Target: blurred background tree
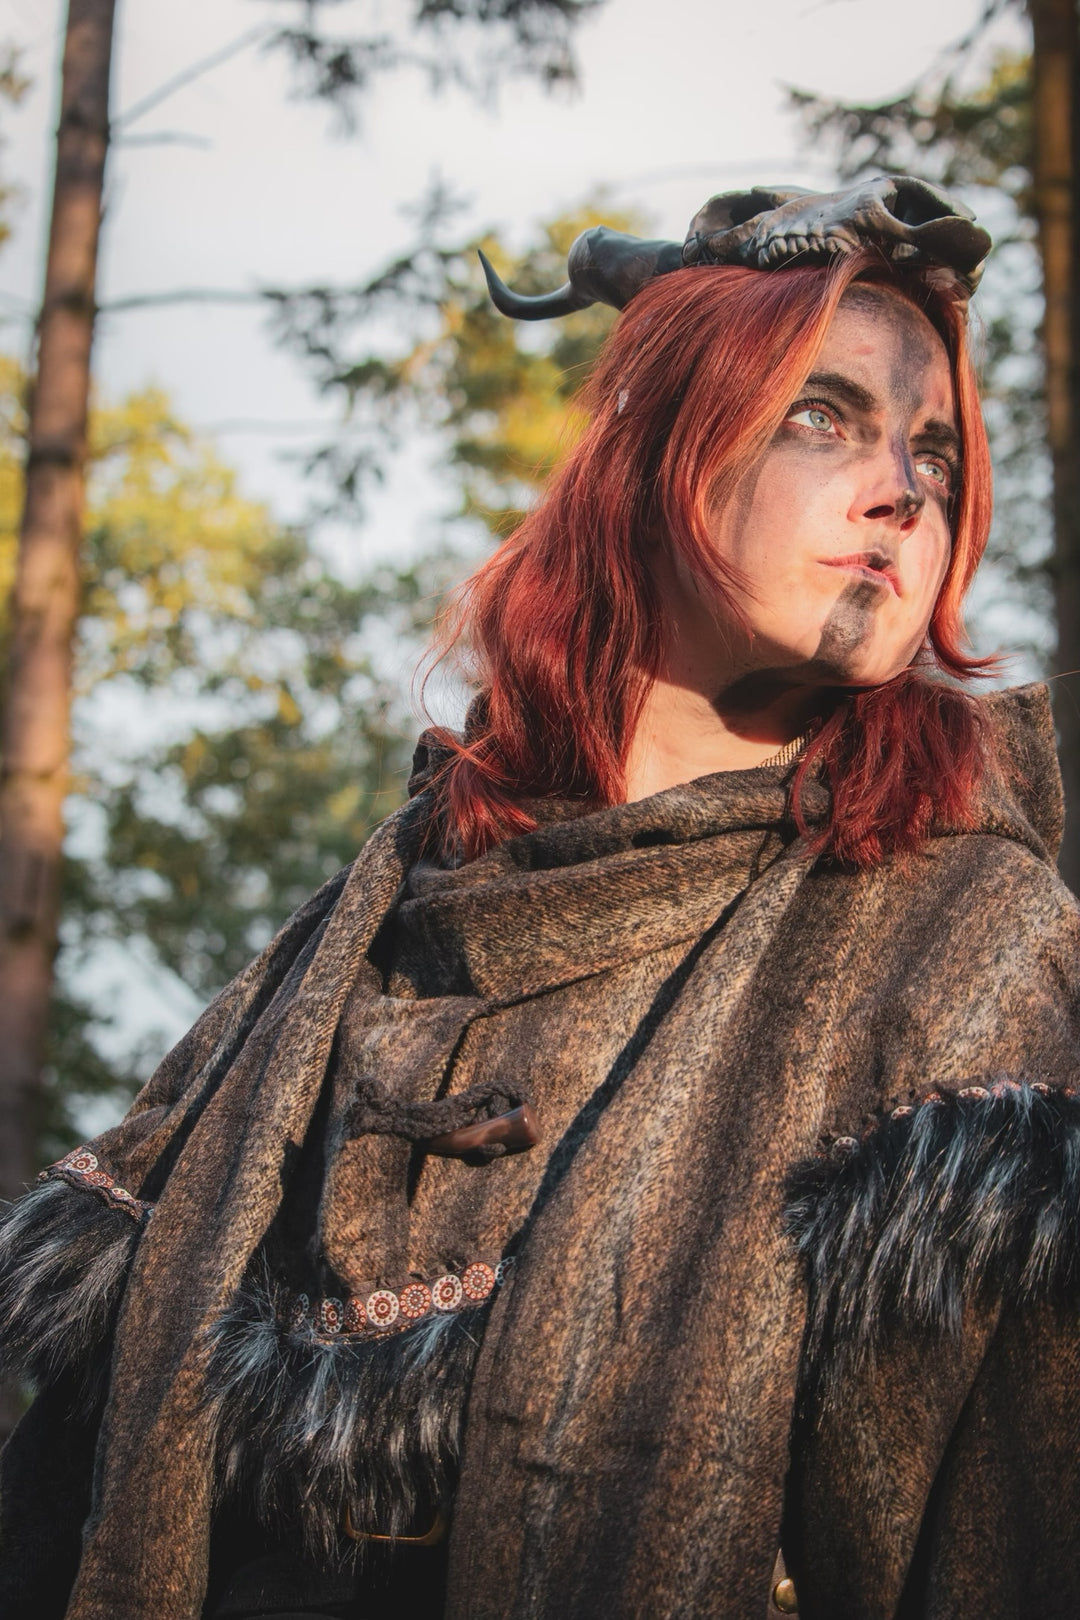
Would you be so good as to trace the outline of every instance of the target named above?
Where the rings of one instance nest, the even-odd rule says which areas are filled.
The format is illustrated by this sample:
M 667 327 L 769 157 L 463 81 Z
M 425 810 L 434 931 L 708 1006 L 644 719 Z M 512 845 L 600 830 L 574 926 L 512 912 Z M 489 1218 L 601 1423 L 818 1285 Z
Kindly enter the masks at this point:
M 420 653 L 438 597 L 462 566 L 452 547 L 438 548 L 407 568 L 378 567 L 352 585 L 337 578 L 305 530 L 281 528 L 266 507 L 238 496 L 233 472 L 176 418 L 164 393 L 152 389 L 92 411 L 75 669 L 76 733 L 62 897 L 61 948 L 35 1146 L 45 1162 L 77 1142 L 91 1118 L 120 1112 L 146 1073 L 156 1036 L 116 1054 L 107 1012 L 78 986 L 102 947 L 120 946 L 146 977 L 179 981 L 197 1006 L 245 964 L 296 906 L 354 854 L 373 824 L 404 798 L 414 727 L 397 680 L 381 666 L 377 647 L 387 642 Z M 467 517 L 493 538 L 512 528 L 577 425 L 572 401 L 615 314 L 602 306 L 532 335 L 497 315 L 489 304 L 475 249 L 480 244 L 517 286 L 541 288 L 560 276 L 572 237 L 602 216 L 629 229 L 634 221 L 598 204 L 539 228 L 535 242 L 515 257 L 491 234 L 450 249 L 433 240 L 427 212 L 418 248 L 367 287 L 273 298 L 281 339 L 322 360 L 322 386 L 341 395 L 349 419 L 343 438 L 316 455 L 328 505 L 354 510 L 383 450 L 418 424 L 441 433 L 458 492 L 447 520 Z M 5 597 L 14 572 L 25 450 L 27 377 L 14 357 L 0 357 L 0 595 Z M 400 352 L 375 358 L 363 355 L 366 325 L 390 297 L 399 303 Z M 0 655 L 9 628 L 0 615 Z
M 399 793 L 407 765 L 390 685 L 375 673 L 364 647 L 366 622 L 373 613 L 408 634 L 419 599 L 419 570 L 349 588 L 331 575 L 303 535 L 277 527 L 264 507 L 238 497 L 233 474 L 175 419 L 163 394 L 150 390 L 92 416 L 88 499 L 75 670 L 78 722 L 68 814 L 72 833 L 64 865 L 59 999 L 50 1038 L 42 1115 L 37 1122 L 39 1152 L 53 1156 L 71 1145 L 91 1097 L 122 1107 L 139 1072 L 141 1052 L 112 1065 L 101 1054 L 102 1015 L 72 988 L 92 951 L 120 941 L 160 974 L 173 974 L 204 1000 L 263 945 L 282 918 L 344 862 Z M 13 360 L 0 364 L 0 574 L 13 571 L 22 456 L 24 380 Z
M 523 292 L 549 290 L 565 280 L 567 252 L 577 233 L 602 221 L 620 229 L 641 229 L 641 221 L 597 196 L 570 213 L 537 227 L 532 241 L 515 256 L 490 232 L 461 241 L 454 228 L 456 207 L 438 186 L 420 209 L 416 242 L 369 281 L 350 287 L 268 292 L 272 335 L 310 368 L 320 392 L 337 402 L 341 421 L 331 440 L 311 453 L 306 468 L 321 490 L 323 513 L 361 519 L 365 491 L 380 472 L 386 457 L 417 429 L 436 433 L 441 463 L 450 471 L 458 500 L 446 519 L 478 519 L 490 535 L 500 539 L 512 529 L 545 483 L 558 455 L 580 427 L 573 402 L 615 317 L 615 310 L 598 304 L 563 321 L 526 329 L 494 310 L 479 266 L 478 248 Z M 372 328 L 379 323 L 393 327 L 394 339 L 382 352 L 372 352 Z
M 375 5 L 364 7 L 372 22 L 360 32 L 343 33 L 328 26 L 344 0 L 269 0 L 274 10 L 291 12 L 291 19 L 267 33 L 267 47 L 286 51 L 295 69 L 300 93 L 332 103 L 347 127 L 355 128 L 365 95 L 378 75 L 409 68 L 421 71 L 435 88 L 452 81 L 479 97 L 491 96 L 506 79 L 523 76 L 537 79 L 550 89 L 575 84 L 579 74 L 572 47 L 573 27 L 606 0 L 412 0 L 408 12 L 394 17 Z
M 10 42 L 0 42 L 0 104 L 5 104 L 9 107 L 18 105 L 30 87 L 30 80 L 20 72 L 20 53 L 14 44 Z M 0 176 L 0 247 L 11 234 L 9 211 L 17 190 Z M 0 140 L 0 150 L 3 144 Z
M 110 1083 L 98 1051 L 87 1045 L 85 1012 L 67 997 L 55 1022 L 65 1050 L 50 1060 L 47 1034 L 62 916 L 65 939 L 111 927 L 126 937 L 153 937 L 156 955 L 203 997 L 258 947 L 260 937 L 363 839 L 385 773 L 397 769 L 397 740 L 384 723 L 385 693 L 358 691 L 369 671 L 354 642 L 377 600 L 381 619 L 406 606 L 416 580 L 403 575 L 350 592 L 317 564 L 308 538 L 280 531 L 235 500 L 226 471 L 195 453 L 158 395 L 133 399 L 97 423 L 101 443 L 88 443 L 89 361 L 97 299 L 96 263 L 109 128 L 109 87 L 115 0 L 68 0 L 51 224 L 32 375 L 20 380 L 8 367 L 7 458 L 22 444 L 25 475 L 11 496 L 19 531 L 8 548 L 0 824 L 0 1195 L 14 1196 L 66 1128 L 62 1092 L 83 1098 Z M 603 0 L 415 0 L 405 24 L 338 38 L 321 27 L 338 0 L 289 0 L 291 19 L 260 30 L 270 48 L 286 49 L 298 71 L 301 93 L 333 102 L 348 123 L 374 76 L 412 66 L 485 95 L 507 75 L 528 74 L 551 86 L 574 80 L 571 29 Z M 231 717 L 211 735 L 199 731 L 119 779 L 90 776 L 81 785 L 104 819 L 104 882 L 89 864 L 63 869 L 64 803 L 74 782 L 69 731 L 75 666 L 88 676 L 99 689 L 120 678 L 149 689 L 204 674 L 198 697 L 216 697 Z M 201 70 L 197 63 L 117 120 L 122 129 Z M 13 101 L 23 89 L 11 51 L 0 65 L 0 93 Z M 94 465 L 100 507 L 85 511 L 87 466 Z M 384 405 L 406 392 L 386 374 Z M 356 704 L 364 718 L 349 726 L 344 716 Z M 378 470 L 370 445 L 363 465 Z

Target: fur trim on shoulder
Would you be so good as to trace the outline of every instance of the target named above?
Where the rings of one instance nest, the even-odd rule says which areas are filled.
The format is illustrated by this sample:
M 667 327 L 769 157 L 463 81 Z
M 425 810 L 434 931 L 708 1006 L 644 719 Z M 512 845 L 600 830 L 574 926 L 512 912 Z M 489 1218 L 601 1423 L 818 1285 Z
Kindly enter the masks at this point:
M 913 1105 L 897 1108 L 861 1138 L 838 1137 L 822 1155 L 799 1166 L 789 1180 L 788 1223 L 806 1267 L 809 1286 L 807 1356 L 833 1371 L 869 1356 L 898 1321 L 940 1334 L 958 1334 L 966 1302 L 982 1298 L 1075 1300 L 1080 1292 L 1080 1099 L 1070 1090 L 1007 1081 L 932 1092 Z
M 101 1394 L 108 1363 L 107 1351 L 115 1316 L 141 1230 L 128 1213 L 110 1206 L 91 1191 L 78 1190 L 60 1179 L 44 1182 L 10 1205 L 0 1220 L 0 1371 L 29 1379 L 36 1386 L 48 1385 L 63 1373 L 72 1373 L 89 1405 Z
M 432 1317 L 390 1337 L 360 1342 L 346 1338 L 331 1342 L 286 1326 L 289 1296 L 270 1279 L 247 1280 L 235 1304 L 216 1326 L 206 1390 L 218 1424 L 219 1491 L 242 1500 L 268 1529 L 301 1527 L 308 1548 L 326 1558 L 342 1553 L 346 1509 L 357 1528 L 394 1536 L 414 1533 L 417 1516 L 434 1515 L 452 1482 L 459 1454 L 465 1404 L 488 1306 Z

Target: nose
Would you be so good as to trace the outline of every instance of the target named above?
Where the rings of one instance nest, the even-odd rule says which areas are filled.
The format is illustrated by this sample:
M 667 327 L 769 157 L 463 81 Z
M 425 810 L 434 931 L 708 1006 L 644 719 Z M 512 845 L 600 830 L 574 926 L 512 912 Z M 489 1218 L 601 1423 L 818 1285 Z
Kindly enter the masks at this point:
M 905 535 L 913 529 L 926 503 L 926 492 L 921 487 L 907 445 L 882 446 L 866 469 L 866 476 L 857 495 L 855 515 L 868 519 L 887 522 Z

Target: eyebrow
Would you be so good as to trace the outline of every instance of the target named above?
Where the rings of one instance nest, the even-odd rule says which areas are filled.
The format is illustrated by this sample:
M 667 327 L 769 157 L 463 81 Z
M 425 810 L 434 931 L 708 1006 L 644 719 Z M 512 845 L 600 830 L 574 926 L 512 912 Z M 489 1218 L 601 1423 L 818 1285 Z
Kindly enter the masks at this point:
M 937 419 L 932 419 L 925 423 L 917 436 L 921 441 L 935 448 L 952 452 L 958 460 L 962 454 L 962 443 L 958 431 L 948 423 Z
M 841 373 L 829 372 L 815 372 L 808 377 L 805 385 L 806 389 L 820 389 L 834 393 L 858 410 L 865 412 L 871 412 L 880 408 L 878 401 L 871 392 Z
M 882 408 L 880 403 L 873 393 L 843 374 L 825 371 L 812 373 L 804 386 L 809 390 L 819 389 L 833 394 L 859 412 L 870 413 Z M 916 437 L 923 442 L 943 450 L 949 450 L 957 457 L 961 456 L 962 446 L 959 432 L 949 423 L 937 418 L 925 422 Z

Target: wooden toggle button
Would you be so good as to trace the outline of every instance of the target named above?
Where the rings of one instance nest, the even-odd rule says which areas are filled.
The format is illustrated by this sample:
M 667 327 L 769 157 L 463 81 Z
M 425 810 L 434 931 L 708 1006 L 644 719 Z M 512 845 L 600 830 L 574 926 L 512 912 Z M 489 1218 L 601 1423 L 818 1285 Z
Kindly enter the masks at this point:
M 481 1148 L 502 1143 L 507 1154 L 525 1151 L 535 1146 L 540 1139 L 538 1119 L 531 1104 L 525 1103 L 509 1112 L 423 1140 L 416 1145 L 426 1154 L 444 1157 L 462 1157 Z

